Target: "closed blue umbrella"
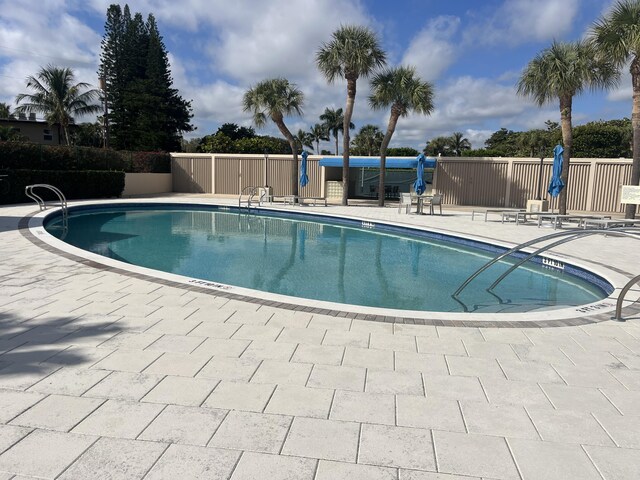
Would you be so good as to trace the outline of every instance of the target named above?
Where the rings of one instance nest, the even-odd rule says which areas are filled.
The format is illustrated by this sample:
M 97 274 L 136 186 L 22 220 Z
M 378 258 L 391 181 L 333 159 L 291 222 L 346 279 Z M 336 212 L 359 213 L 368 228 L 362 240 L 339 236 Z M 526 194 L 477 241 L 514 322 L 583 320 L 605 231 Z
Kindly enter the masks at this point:
M 421 153 L 417 158 L 417 178 L 413 185 L 415 191 L 418 195 L 422 195 L 426 188 L 423 178 L 424 170 L 424 166 L 426 161 L 426 157 Z
M 553 197 L 557 197 L 565 186 L 565 185 L 561 178 L 562 171 L 563 165 L 563 153 L 564 149 L 561 145 L 557 145 L 554 149 L 554 154 L 553 171 L 551 180 L 548 189 L 548 193 Z
M 302 157 L 300 172 L 300 184 L 303 188 L 304 187 L 309 183 L 309 180 L 307 174 L 307 160 L 308 154 L 304 149 L 301 155 Z

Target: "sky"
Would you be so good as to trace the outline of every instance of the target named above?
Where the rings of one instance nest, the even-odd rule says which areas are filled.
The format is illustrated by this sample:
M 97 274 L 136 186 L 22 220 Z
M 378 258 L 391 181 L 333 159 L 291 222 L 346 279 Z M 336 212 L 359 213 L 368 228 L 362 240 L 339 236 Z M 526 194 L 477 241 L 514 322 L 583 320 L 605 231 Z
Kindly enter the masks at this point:
M 435 108 L 430 116 L 412 115 L 400 119 L 390 146 L 407 146 L 422 150 L 429 139 L 459 131 L 470 140 L 474 148 L 482 148 L 489 135 L 502 127 L 517 131 L 544 127 L 545 120 L 560 121 L 556 102 L 540 108 L 530 100 L 516 96 L 515 85 L 524 66 L 554 40 L 571 41 L 585 37 L 592 22 L 612 7 L 612 0 L 292 0 L 142 0 L 128 2 L 132 12 L 155 15 L 170 59 L 174 84 L 184 98 L 192 101 L 195 130 L 184 136 L 192 138 L 214 133 L 221 124 L 231 122 L 250 127 L 252 117 L 241 110 L 242 95 L 249 87 L 266 78 L 285 77 L 304 92 L 303 116 L 285 119 L 291 131 L 308 130 L 326 108 L 344 108 L 347 84 L 342 80 L 329 85 L 314 65 L 316 52 L 340 25 L 355 24 L 371 27 L 388 56 L 388 66 L 413 65 L 422 79 L 433 83 Z M 25 79 L 47 64 L 73 68 L 77 79 L 97 86 L 97 72 L 106 11 L 112 0 L 0 0 L 0 101 L 15 105 L 15 95 L 27 92 Z M 605 92 L 588 92 L 574 99 L 573 123 L 631 117 L 631 77 L 625 70 L 619 88 Z M 353 120 L 357 130 L 365 124 L 375 124 L 385 131 L 390 111 L 373 111 L 368 107 L 369 80 L 359 79 Z M 273 124 L 257 130 L 258 134 L 280 135 Z M 332 141 L 320 147 L 333 150 Z M 77 121 L 93 121 L 86 117 Z

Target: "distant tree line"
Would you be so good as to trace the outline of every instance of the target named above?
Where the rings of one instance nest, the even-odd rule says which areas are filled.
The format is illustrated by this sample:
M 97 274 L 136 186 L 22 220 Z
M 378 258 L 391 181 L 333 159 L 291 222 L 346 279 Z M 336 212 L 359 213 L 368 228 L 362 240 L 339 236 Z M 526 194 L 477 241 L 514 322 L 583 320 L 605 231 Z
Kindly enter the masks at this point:
M 583 125 L 572 127 L 573 138 L 572 158 L 631 158 L 633 146 L 633 134 L 631 120 L 627 118 L 605 121 L 601 120 L 589 122 Z M 461 156 L 473 156 L 534 157 L 538 158 L 551 157 L 554 146 L 562 141 L 562 134 L 558 122 L 546 121 L 547 129 L 535 129 L 527 131 L 514 131 L 503 128 L 493 133 L 485 142 L 485 149 L 467 149 L 462 151 Z M 440 139 L 434 139 L 428 143 L 428 148 L 438 143 Z M 447 155 L 446 147 L 441 154 Z
M 287 141 L 283 139 L 270 136 L 262 136 L 256 135 L 255 130 L 251 127 L 243 127 L 233 123 L 225 123 L 213 134 L 205 136 L 194 141 L 189 148 L 184 149 L 188 151 L 207 153 L 237 153 L 248 154 L 250 153 L 259 154 L 267 153 L 272 154 L 283 154 L 290 153 L 290 147 Z

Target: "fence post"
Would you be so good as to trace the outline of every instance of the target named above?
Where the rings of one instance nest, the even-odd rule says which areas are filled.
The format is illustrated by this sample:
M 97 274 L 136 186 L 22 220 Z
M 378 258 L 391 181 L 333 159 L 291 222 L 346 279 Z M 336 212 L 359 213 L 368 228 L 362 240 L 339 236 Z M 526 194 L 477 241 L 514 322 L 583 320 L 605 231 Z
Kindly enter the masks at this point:
M 513 171 L 514 161 L 513 157 L 508 159 L 507 174 L 507 179 L 508 179 L 506 187 L 505 198 L 505 202 L 504 207 L 510 207 L 511 188 L 514 180 L 513 177 Z

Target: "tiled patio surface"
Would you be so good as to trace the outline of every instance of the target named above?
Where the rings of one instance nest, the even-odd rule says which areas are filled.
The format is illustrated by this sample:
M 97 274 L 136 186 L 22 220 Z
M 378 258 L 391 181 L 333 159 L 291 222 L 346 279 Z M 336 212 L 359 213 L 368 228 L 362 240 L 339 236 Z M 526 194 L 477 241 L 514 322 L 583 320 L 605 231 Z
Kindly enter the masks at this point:
M 0 479 L 49 478 L 292 480 L 368 480 L 577 479 L 634 480 L 640 478 L 640 310 L 629 308 L 626 323 L 607 321 L 572 327 L 538 328 L 476 328 L 392 324 L 279 309 L 155 283 L 85 265 L 40 248 L 18 230 L 19 219 L 35 210 L 30 206 L 0 207 Z M 392 220 L 517 242 L 549 232 L 530 227 L 470 220 L 469 211 L 442 217 L 422 217 L 398 214 L 396 208 L 326 207 L 326 212 Z M 640 266 L 640 248 L 633 240 L 591 238 L 559 252 L 636 275 Z

